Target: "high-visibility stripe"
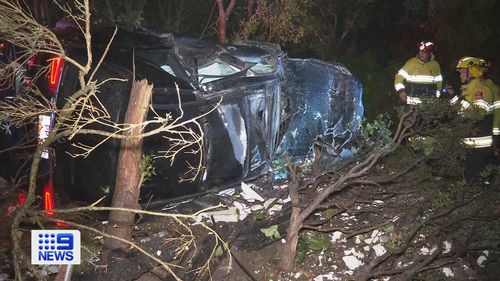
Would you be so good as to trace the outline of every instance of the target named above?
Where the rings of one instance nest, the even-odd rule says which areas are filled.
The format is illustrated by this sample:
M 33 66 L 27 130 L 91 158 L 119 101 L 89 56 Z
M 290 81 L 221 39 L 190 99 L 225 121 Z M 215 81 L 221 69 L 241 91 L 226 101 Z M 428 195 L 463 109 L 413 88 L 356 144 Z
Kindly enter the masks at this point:
M 439 98 L 441 95 L 441 91 L 437 90 L 436 91 L 436 98 Z
M 500 128 L 496 127 L 494 127 L 492 131 L 493 131 L 493 135 L 500 135 Z
M 474 148 L 483 148 L 492 146 L 493 141 L 492 136 L 486 136 L 482 137 L 479 137 L 465 138 L 462 140 L 465 145 Z
M 398 74 L 402 76 L 407 80 L 405 81 L 416 83 L 434 83 L 441 82 L 442 80 L 442 75 L 433 76 L 429 75 L 411 75 L 407 73 L 404 69 L 399 69 Z
M 470 103 L 465 100 L 463 100 L 460 102 L 463 110 L 467 109 L 470 105 Z
M 500 107 L 500 101 L 495 101 L 491 106 L 492 110 L 499 109 Z
M 476 106 L 482 109 L 483 109 L 488 112 L 491 112 L 491 108 L 489 104 L 486 101 L 482 100 L 476 100 L 472 103 Z
M 396 85 L 395 83 L 395 87 L 396 91 L 398 91 L 402 89 L 405 89 L 405 85 L 401 83 L 397 83 Z
M 451 103 L 449 104 L 454 104 L 459 100 L 458 96 L 454 96 L 449 102 Z
M 415 97 L 413 97 L 407 96 L 406 103 L 409 105 L 414 105 L 422 103 L 422 102 L 419 98 Z

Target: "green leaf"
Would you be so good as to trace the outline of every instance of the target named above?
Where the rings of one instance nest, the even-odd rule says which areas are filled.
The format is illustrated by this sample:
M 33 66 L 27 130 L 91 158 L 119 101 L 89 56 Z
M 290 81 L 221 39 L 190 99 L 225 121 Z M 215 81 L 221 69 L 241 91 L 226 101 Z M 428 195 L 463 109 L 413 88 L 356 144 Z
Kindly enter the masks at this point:
M 253 222 L 263 220 L 265 217 L 266 216 L 262 213 L 257 213 L 253 215 Z
M 223 250 L 222 246 L 219 245 L 219 247 L 218 245 L 215 251 L 215 256 L 222 256 L 224 253 L 224 248 Z
M 325 247 L 327 242 L 323 237 L 319 238 L 307 237 L 303 237 L 303 240 L 309 249 L 313 251 L 321 251 Z
M 278 239 L 281 237 L 279 232 L 278 229 L 278 225 L 273 225 L 268 228 L 263 228 L 259 230 L 268 238 L 273 238 Z
M 385 231 L 386 233 L 390 233 L 394 232 L 395 228 L 394 229 L 394 225 L 390 224 L 392 225 L 389 225 L 385 227 Z
M 328 208 L 325 212 L 325 216 L 326 218 L 330 218 L 334 216 L 333 215 L 335 214 L 335 209 L 333 208 Z

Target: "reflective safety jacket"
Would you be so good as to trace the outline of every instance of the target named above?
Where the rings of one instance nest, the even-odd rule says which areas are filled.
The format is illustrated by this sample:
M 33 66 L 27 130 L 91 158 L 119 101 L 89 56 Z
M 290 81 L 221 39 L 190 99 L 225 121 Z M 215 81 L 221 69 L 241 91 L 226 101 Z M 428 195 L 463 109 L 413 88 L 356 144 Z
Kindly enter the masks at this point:
M 473 148 L 483 148 L 492 146 L 493 114 L 495 107 L 495 95 L 494 91 L 485 80 L 478 78 L 474 78 L 469 83 L 462 86 L 461 89 L 463 99 L 461 102 L 462 109 L 466 117 L 476 120 L 475 125 L 478 130 L 474 136 L 467 138 L 462 139 L 466 145 Z
M 395 89 L 398 93 L 404 90 L 407 95 L 407 104 L 416 104 L 421 103 L 420 97 L 439 97 L 442 86 L 442 77 L 439 63 L 434 59 L 434 55 L 431 54 L 429 61 L 425 62 L 418 57 L 414 57 L 408 60 L 395 76 L 394 85 Z
M 500 136 L 500 87 L 496 84 L 490 79 L 485 79 L 485 83 L 493 92 L 495 97 L 494 100 L 492 108 L 493 112 L 493 123 L 492 134 L 495 136 Z

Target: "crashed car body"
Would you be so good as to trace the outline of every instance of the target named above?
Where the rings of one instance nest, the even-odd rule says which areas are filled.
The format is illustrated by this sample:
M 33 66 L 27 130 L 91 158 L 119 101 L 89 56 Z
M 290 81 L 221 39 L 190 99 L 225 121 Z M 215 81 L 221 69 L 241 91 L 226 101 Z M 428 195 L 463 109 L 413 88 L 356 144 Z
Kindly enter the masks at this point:
M 124 78 L 130 82 L 134 67 L 136 81 L 145 78 L 154 86 L 148 119 L 169 114 L 176 118 L 182 116 L 181 122 L 204 115 L 199 120 L 203 128 L 204 144 L 202 155 L 185 153 L 179 155 L 173 165 L 159 154 L 169 149 L 168 133 L 163 133 L 143 139 L 143 154 L 153 156 L 155 173 L 141 187 L 141 202 L 155 201 L 199 192 L 208 188 L 230 186 L 244 179 L 250 179 L 269 171 L 271 157 L 276 147 L 279 122 L 281 63 L 281 52 L 277 46 L 245 41 L 237 45 L 219 45 L 196 39 L 144 32 L 129 32 L 120 30 L 111 44 L 111 48 L 95 77 L 99 83 L 109 78 Z M 81 143 L 90 146 L 96 146 L 104 138 L 93 135 L 77 135 L 70 140 L 61 140 L 45 155 L 44 174 L 50 174 L 51 179 L 42 178 L 49 184 L 41 183 L 45 191 L 49 185 L 50 196 L 57 195 L 49 201 L 58 201 L 58 196 L 80 201 L 92 202 L 111 192 L 115 180 L 120 144 L 120 140 L 112 139 L 99 146 L 86 158 L 69 156 L 79 152 L 72 144 Z M 44 81 L 39 82 L 39 87 L 61 108 L 78 87 L 78 68 L 57 58 L 50 58 L 50 70 Z M 127 108 L 131 83 L 114 80 L 100 86 L 98 97 L 108 112 L 112 121 L 122 124 Z M 97 59 L 108 44 L 112 31 L 100 31 L 93 35 L 93 53 Z M 204 170 L 192 181 L 179 182 L 192 163 L 198 162 L 201 157 Z M 52 116 L 40 116 L 38 138 L 43 140 L 54 121 Z M 83 45 L 69 41 L 67 51 L 70 57 L 84 61 L 86 50 L 78 47 Z M 190 126 L 193 131 L 199 130 L 196 126 Z M 179 105 L 178 93 L 181 101 Z
M 153 155 L 155 173 L 141 188 L 141 203 L 162 202 L 162 200 L 235 185 L 242 181 L 255 178 L 271 171 L 271 162 L 278 146 L 281 117 L 284 113 L 281 100 L 283 93 L 296 91 L 297 87 L 283 79 L 288 75 L 300 76 L 302 71 L 289 66 L 284 54 L 277 45 L 249 41 L 228 45 L 215 44 L 202 40 L 148 32 L 129 32 L 120 30 L 112 43 L 110 50 L 95 77 L 99 82 L 112 78 L 124 78 L 130 82 L 109 81 L 100 87 L 99 99 L 115 122 L 123 122 L 128 103 L 133 69 L 136 81 L 145 78 L 153 85 L 153 93 L 148 120 L 157 115 L 172 114 L 174 119 L 182 115 L 182 121 L 202 116 L 199 120 L 202 126 L 204 147 L 201 154 L 182 154 L 173 164 L 167 159 L 158 156 L 169 148 L 168 134 L 164 133 L 145 138 L 142 147 L 144 155 Z M 69 156 L 77 151 L 72 144 L 81 143 L 90 146 L 100 143 L 103 138 L 93 135 L 77 135 L 70 140 L 60 140 L 45 156 L 42 199 L 46 201 L 44 206 L 49 209 L 62 197 L 75 201 L 93 202 L 105 195 L 109 199 L 115 180 L 120 144 L 119 139 L 112 139 L 99 146 L 86 158 Z M 60 109 L 78 87 L 78 70 L 68 63 L 50 58 L 50 72 L 40 87 Z M 353 127 L 341 127 L 345 130 L 356 131 L 362 112 L 362 105 L 355 103 L 361 99 L 361 91 L 342 101 L 357 106 L 357 110 L 337 113 L 338 120 L 329 119 L 327 127 L 352 118 Z M 333 82 L 335 69 L 329 68 L 323 81 L 318 94 L 333 97 L 332 91 L 344 96 L 345 92 L 331 90 L 346 85 Z M 92 37 L 94 57 L 99 58 L 109 41 L 111 34 L 109 30 L 96 32 Z M 201 160 L 204 167 L 203 172 L 193 181 L 178 182 L 189 169 L 189 164 Z M 52 116 L 40 117 L 38 127 L 38 139 L 43 139 L 53 124 Z M 84 61 L 86 51 L 74 43 L 68 46 L 68 55 Z M 312 78 L 303 73 L 301 81 L 307 81 Z M 348 80 L 358 84 L 357 80 L 349 73 Z M 199 129 L 195 126 L 191 126 L 193 132 Z

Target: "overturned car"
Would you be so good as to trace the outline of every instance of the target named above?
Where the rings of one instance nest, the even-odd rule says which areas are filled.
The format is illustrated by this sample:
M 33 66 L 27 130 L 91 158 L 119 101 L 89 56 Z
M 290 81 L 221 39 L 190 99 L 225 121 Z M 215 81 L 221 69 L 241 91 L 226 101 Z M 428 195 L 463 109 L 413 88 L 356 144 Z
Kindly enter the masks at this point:
M 96 77 L 97 81 L 104 81 L 111 77 L 124 78 L 127 82 L 115 80 L 106 83 L 100 88 L 99 99 L 114 122 L 122 123 L 127 109 L 132 77 L 139 79 L 145 78 L 154 85 L 149 119 L 168 114 L 186 121 L 201 116 L 199 120 L 203 134 L 203 151 L 197 154 L 183 153 L 173 164 L 160 155 L 172 145 L 166 132 L 143 139 L 143 154 L 153 156 L 154 175 L 141 187 L 141 203 L 152 202 L 234 185 L 272 172 L 272 161 L 279 147 L 280 155 L 287 153 L 297 156 L 304 156 L 318 136 L 325 142 L 347 143 L 357 131 L 363 113 L 361 85 L 343 66 L 313 60 L 289 60 L 277 45 L 248 41 L 227 45 L 215 44 L 201 40 L 145 31 L 137 32 L 119 31 Z M 45 156 L 45 169 L 42 186 L 46 195 L 41 198 L 53 202 L 63 199 L 91 202 L 109 194 L 114 185 L 120 146 L 119 139 L 111 139 L 100 145 L 86 158 L 70 156 L 76 154 L 74 143 L 83 143 L 87 146 L 97 146 L 105 137 L 81 134 L 67 140 L 61 140 Z M 40 86 L 60 109 L 78 87 L 78 70 L 70 64 L 50 57 L 51 69 Z M 102 55 L 111 35 L 111 31 L 100 31 L 93 35 L 93 52 Z M 203 171 L 192 181 L 180 181 L 195 161 L 202 161 Z M 69 44 L 68 52 L 72 57 L 85 59 L 85 51 L 76 44 Z M 54 116 L 39 118 L 38 128 L 51 128 Z M 287 116 L 286 126 L 282 126 L 282 116 Z M 47 133 L 38 129 L 38 138 Z M 192 126 L 192 131 L 199 131 L 200 127 Z M 54 204 L 43 204 L 49 209 Z

